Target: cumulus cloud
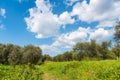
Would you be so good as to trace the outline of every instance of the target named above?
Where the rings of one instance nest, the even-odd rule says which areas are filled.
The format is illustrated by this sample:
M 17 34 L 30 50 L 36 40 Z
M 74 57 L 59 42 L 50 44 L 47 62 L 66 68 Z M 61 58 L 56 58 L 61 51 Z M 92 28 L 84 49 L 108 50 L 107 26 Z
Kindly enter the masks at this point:
M 68 24 L 72 24 L 76 21 L 75 20 L 71 18 L 71 14 L 66 11 L 64 12 L 59 16 L 59 21 L 60 19 L 61 24 L 65 25 Z
M 113 27 L 114 24 L 115 26 L 116 20 L 120 18 L 120 1 L 118 0 L 90 0 L 90 1 L 89 5 L 86 0 L 83 0 L 83 2 L 79 2 L 76 1 L 78 0 L 66 0 L 66 2 L 71 2 L 71 3 L 78 2 L 74 5 L 73 8 L 72 12 L 65 11 L 59 15 L 52 12 L 52 7 L 54 7 L 50 4 L 49 0 L 36 0 L 36 7 L 32 8 L 29 9 L 30 16 L 25 18 L 25 20 L 27 24 L 27 29 L 31 32 L 35 33 L 36 34 L 36 38 L 45 38 L 58 35 L 59 31 L 61 26 L 65 26 L 67 24 L 73 24 L 75 21 L 76 20 L 71 17 L 77 15 L 79 19 L 79 20 L 84 21 L 90 23 L 88 22 L 93 22 L 97 21 L 99 22 L 99 26 L 98 24 L 97 28 L 104 27 Z
M 40 47 L 42 50 L 44 54 L 48 54 L 48 53 L 52 55 L 54 55 L 55 52 L 56 53 L 60 53 L 60 50 L 56 47 L 55 47 L 52 45 L 41 45 Z M 54 53 L 53 53 L 53 52 L 54 52 Z
M 1 16 L 5 18 L 6 16 L 5 17 L 6 10 L 2 8 L 0 8 L 0 16 Z
M 94 31 L 90 33 L 90 35 L 89 39 L 94 39 L 98 41 L 96 42 L 101 42 L 105 40 L 109 40 L 113 35 L 114 30 L 113 29 L 107 30 L 106 30 L 103 28 L 99 28 Z
M 73 24 L 74 23 L 74 19 L 72 19 L 70 14 L 67 12 L 63 12 L 59 17 L 57 14 L 53 14 L 52 11 L 52 6 L 49 1 L 50 0 L 36 0 L 36 7 L 29 9 L 30 16 L 25 18 L 25 20 L 27 24 L 27 29 L 32 32 L 36 33 L 36 38 L 45 38 L 53 36 L 56 36 L 59 32 L 60 27 L 63 25 L 69 24 Z
M 60 53 L 62 48 L 64 50 L 72 49 L 73 46 L 78 42 L 87 42 L 91 40 L 91 39 L 95 39 L 98 43 L 103 41 L 105 40 L 109 40 L 113 35 L 114 30 L 113 29 L 107 30 L 103 28 L 94 29 L 94 30 L 90 28 L 79 27 L 77 30 L 73 31 L 68 33 L 62 34 L 58 37 L 56 38 L 54 42 L 50 45 L 43 45 L 39 46 L 43 49 L 43 52 L 47 52 L 45 51 L 52 53 Z
M 99 23 L 100 24 L 95 27 L 99 28 L 106 28 L 107 27 L 111 28 L 116 25 L 116 21 L 114 20 L 111 20 L 107 21 L 103 21 Z
M 78 19 L 89 23 L 91 22 L 98 21 L 102 22 L 100 21 L 105 21 L 105 20 L 109 21 L 118 19 L 120 16 L 120 1 L 118 0 L 90 0 L 90 1 L 89 5 L 86 0 L 82 1 L 84 2 L 79 2 L 75 4 L 73 8 L 72 15 L 76 15 L 80 18 Z
M 64 2 L 67 6 L 71 6 L 75 3 L 79 1 L 80 0 L 65 0 Z
M 61 49 L 69 49 L 78 42 L 90 41 L 90 39 L 95 39 L 98 41 L 96 42 L 101 42 L 101 41 L 110 39 L 113 35 L 113 26 L 116 25 L 116 21 L 119 20 L 120 20 L 120 0 L 90 0 L 89 4 L 87 1 L 88 0 L 84 0 L 81 2 L 77 0 L 68 0 L 64 1 L 66 2 L 65 4 L 69 6 L 73 6 L 73 8 L 71 12 L 65 11 L 58 15 L 59 14 L 55 14 L 51 11 L 53 10 L 53 6 L 50 4 L 49 0 L 36 0 L 36 7 L 30 8 L 29 10 L 30 16 L 25 18 L 26 23 L 27 25 L 27 29 L 31 32 L 35 33 L 36 34 L 36 38 L 45 38 L 49 37 L 54 36 L 55 40 L 51 45 L 41 45 L 41 49 L 42 47 L 43 51 L 54 52 L 59 52 L 60 54 Z M 71 32 L 59 34 L 60 28 L 68 24 L 74 24 L 76 21 L 73 17 L 75 16 L 79 18 L 78 19 L 77 21 L 82 21 L 86 23 L 98 22 L 98 25 L 93 27 L 93 29 L 89 27 L 88 28 L 80 27 L 76 30 Z
M 39 46 L 42 48 L 44 54 L 45 53 L 51 53 L 49 54 L 54 53 L 63 53 L 61 52 L 66 51 L 72 48 L 72 46 L 76 44 L 78 42 L 86 40 L 87 37 L 89 32 L 90 32 L 90 28 L 84 28 L 80 27 L 75 31 L 74 31 L 67 33 L 64 34 L 64 33 L 60 35 L 57 37 L 56 38 L 54 42 L 50 45 L 43 45 Z
M 54 43 L 51 45 L 59 47 L 57 46 L 61 46 L 60 47 L 64 46 L 64 48 L 72 48 L 72 46 L 76 44 L 78 42 L 83 42 L 88 41 L 92 39 L 94 39 L 98 42 L 101 42 L 108 39 L 112 36 L 113 36 L 113 34 L 114 30 L 112 28 L 108 30 L 103 28 L 99 28 L 93 29 L 89 27 L 88 28 L 80 27 L 76 30 L 68 33 L 65 33 L 64 35 L 64 33 L 60 35 L 60 36 L 56 38 Z
M 86 40 L 87 37 L 90 30 L 89 28 L 85 28 L 79 27 L 78 30 L 64 34 L 61 34 L 57 39 L 56 37 L 56 41 L 52 44 L 55 46 L 63 46 L 67 48 L 71 47 L 72 46 L 77 42 L 80 42 L 81 40 L 81 42 Z

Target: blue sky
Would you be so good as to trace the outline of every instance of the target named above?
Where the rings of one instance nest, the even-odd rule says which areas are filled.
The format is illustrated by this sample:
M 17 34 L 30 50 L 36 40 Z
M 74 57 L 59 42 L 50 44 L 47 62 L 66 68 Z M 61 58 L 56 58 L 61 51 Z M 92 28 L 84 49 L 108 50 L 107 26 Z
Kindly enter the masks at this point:
M 43 49 L 43 53 L 46 54 L 55 55 L 61 53 L 65 52 L 63 51 L 71 50 L 74 45 L 78 42 L 86 42 L 91 40 L 89 39 L 96 39 L 98 43 L 104 40 L 109 40 L 113 38 L 114 28 L 116 24 L 120 19 L 120 0 L 1 0 L 0 3 L 0 43 L 6 43 L 4 44 L 11 43 L 16 44 L 22 46 L 29 44 L 33 44 L 34 45 L 39 46 Z

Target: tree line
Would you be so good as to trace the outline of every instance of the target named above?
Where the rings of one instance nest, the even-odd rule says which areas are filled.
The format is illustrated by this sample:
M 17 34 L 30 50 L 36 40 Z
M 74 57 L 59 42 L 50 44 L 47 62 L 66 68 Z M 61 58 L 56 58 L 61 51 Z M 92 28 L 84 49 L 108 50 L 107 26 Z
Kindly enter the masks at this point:
M 0 63 L 3 64 L 25 64 L 29 63 L 34 64 L 39 64 L 40 61 L 41 63 L 42 55 L 42 50 L 38 47 L 32 45 L 28 45 L 24 47 L 21 47 L 17 45 L 9 44 L 4 45 L 6 44 L 0 44 Z
M 90 42 L 86 42 L 82 43 L 83 42 L 78 43 L 73 47 L 72 51 L 66 52 L 64 54 L 60 54 L 54 57 L 54 60 L 57 61 L 66 61 L 79 60 L 77 61 L 86 60 L 100 60 L 111 59 L 115 59 L 120 56 L 117 55 L 119 55 L 118 53 L 120 52 L 120 48 L 117 47 L 111 48 L 111 41 L 104 41 L 100 44 L 96 43 L 96 40 L 91 40 Z
M 43 55 L 42 53 L 42 49 L 39 47 L 31 45 L 26 45 L 28 46 L 21 47 L 17 45 L 11 44 L 0 44 L 0 64 L 29 64 L 27 63 L 34 64 L 40 64 L 46 61 L 71 61 L 75 60 L 79 61 L 84 60 L 100 60 L 111 59 L 115 59 L 120 58 L 120 21 L 115 27 L 114 40 L 112 44 L 112 41 L 103 41 L 101 44 L 96 42 L 96 40 L 92 40 L 89 42 L 80 42 L 73 46 L 73 49 L 70 51 L 64 52 L 63 54 L 59 54 L 53 57 L 51 57 L 51 56 L 47 54 Z M 111 45 L 114 43 L 114 46 Z

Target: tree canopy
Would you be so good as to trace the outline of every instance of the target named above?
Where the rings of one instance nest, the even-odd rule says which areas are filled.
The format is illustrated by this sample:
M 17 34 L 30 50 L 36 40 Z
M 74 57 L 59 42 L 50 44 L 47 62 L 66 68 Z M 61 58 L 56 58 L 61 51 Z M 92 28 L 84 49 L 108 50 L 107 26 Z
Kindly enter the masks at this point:
M 114 39 L 118 45 L 119 43 L 120 45 L 120 21 L 115 27 Z

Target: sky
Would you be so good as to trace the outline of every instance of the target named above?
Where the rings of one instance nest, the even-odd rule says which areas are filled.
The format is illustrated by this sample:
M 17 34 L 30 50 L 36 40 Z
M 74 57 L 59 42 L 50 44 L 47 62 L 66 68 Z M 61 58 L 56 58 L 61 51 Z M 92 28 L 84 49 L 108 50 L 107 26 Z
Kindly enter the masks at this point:
M 70 51 L 77 42 L 88 42 L 92 39 L 94 39 L 99 43 L 105 40 L 105 41 L 112 40 L 113 38 L 114 31 L 114 27 L 120 19 L 120 0 L 0 0 L 0 43 L 6 44 L 10 43 L 18 45 L 23 46 L 30 44 L 37 46 L 38 46 L 43 50 L 43 54 L 48 54 L 52 56 L 54 56 L 58 54 L 60 54 L 66 51 Z

